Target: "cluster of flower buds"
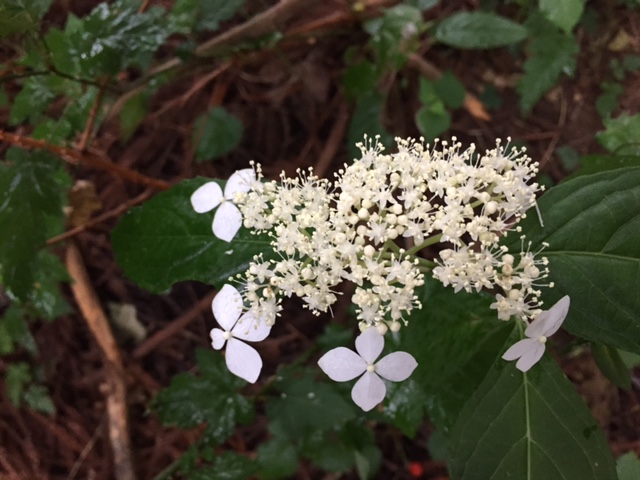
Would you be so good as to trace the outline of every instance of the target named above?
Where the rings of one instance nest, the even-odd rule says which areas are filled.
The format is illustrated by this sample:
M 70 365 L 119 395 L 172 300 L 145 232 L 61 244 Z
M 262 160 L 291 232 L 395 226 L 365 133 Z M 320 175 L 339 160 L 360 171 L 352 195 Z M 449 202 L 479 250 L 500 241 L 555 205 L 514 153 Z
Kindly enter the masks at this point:
M 205 184 L 192 195 L 192 205 L 197 212 L 210 211 L 219 206 L 212 225 L 215 236 L 230 242 L 242 225 L 256 234 L 267 232 L 276 256 L 256 256 L 245 273 L 234 279 L 239 284 L 242 307 L 253 321 L 271 327 L 280 314 L 282 297 L 299 296 L 310 311 L 318 315 L 330 311 L 340 292 L 339 285 L 346 280 L 356 285 L 352 299 L 362 332 L 374 326 L 378 334 L 399 330 L 414 309 L 422 307 L 415 292 L 423 284 L 426 273 L 456 290 L 477 291 L 487 289 L 497 292 L 494 307 L 500 319 L 507 320 L 513 316 L 528 322 L 540 314 L 539 288 L 548 276 L 547 259 L 525 248 L 513 255 L 498 243 L 510 230 L 519 231 L 517 223 L 536 202 L 536 195 L 542 188 L 532 180 L 539 170 L 522 149 L 505 147 L 498 141 L 494 149 L 478 154 L 472 146 L 463 151 L 460 143 L 436 142 L 433 148 L 412 140 L 397 139 L 397 153 L 386 154 L 378 139 L 366 139 L 359 146 L 362 156 L 339 171 L 333 182 L 317 177 L 312 170 L 298 172 L 297 178 L 287 178 L 283 173 L 278 181 L 264 180 L 260 165 L 233 173 L 223 191 L 215 182 Z M 223 345 L 217 332 L 215 346 Z M 235 326 L 228 339 L 235 335 Z

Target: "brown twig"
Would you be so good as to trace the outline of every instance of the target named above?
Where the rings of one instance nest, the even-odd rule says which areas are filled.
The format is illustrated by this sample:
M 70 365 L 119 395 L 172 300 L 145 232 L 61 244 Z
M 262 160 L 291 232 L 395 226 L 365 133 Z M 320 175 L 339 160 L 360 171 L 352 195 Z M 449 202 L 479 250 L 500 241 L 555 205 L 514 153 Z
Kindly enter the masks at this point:
M 102 82 L 102 87 L 99 88 L 98 93 L 89 114 L 86 126 L 84 130 L 80 140 L 77 145 L 77 149 L 81 152 L 84 152 L 94 127 L 96 117 L 104 96 L 106 90 L 109 82 L 109 78 L 105 78 Z
M 81 255 L 77 245 L 72 243 L 67 247 L 66 265 L 73 282 L 71 288 L 75 299 L 86 322 L 102 351 L 105 359 L 105 370 L 108 388 L 107 401 L 107 411 L 109 422 L 109 433 L 113 455 L 115 475 L 116 480 L 135 480 L 128 428 L 125 375 L 119 349 L 113 336 L 106 316 L 101 306 L 96 293 L 92 286 Z
M 133 353 L 133 358 L 139 359 L 145 356 L 167 339 L 186 327 L 192 321 L 205 309 L 210 306 L 214 296 L 213 292 L 200 300 L 189 310 L 171 322 L 165 327 L 147 339 L 136 348 Z
M 438 80 L 442 75 L 439 69 L 429 62 L 417 54 L 411 54 L 408 58 L 407 64 L 411 67 L 417 70 L 426 78 L 430 80 Z M 477 97 L 470 93 L 465 91 L 464 104 L 465 109 L 475 118 L 485 121 L 490 121 L 491 117 L 480 100 Z
M 73 237 L 91 227 L 101 223 L 111 218 L 119 215 L 125 212 L 132 207 L 142 202 L 151 196 L 153 190 L 147 190 L 125 203 L 92 219 L 87 222 L 52 238 L 46 241 L 47 246 L 50 246 Z
M 121 178 L 140 184 L 152 187 L 158 190 L 166 190 L 170 188 L 171 184 L 165 181 L 152 178 L 114 163 L 106 158 L 90 152 L 82 152 L 69 148 L 51 144 L 44 141 L 25 136 L 17 135 L 0 130 L 0 140 L 15 146 L 26 149 L 35 149 L 48 151 L 58 156 L 64 160 L 72 164 L 82 164 L 96 169 L 110 172 Z

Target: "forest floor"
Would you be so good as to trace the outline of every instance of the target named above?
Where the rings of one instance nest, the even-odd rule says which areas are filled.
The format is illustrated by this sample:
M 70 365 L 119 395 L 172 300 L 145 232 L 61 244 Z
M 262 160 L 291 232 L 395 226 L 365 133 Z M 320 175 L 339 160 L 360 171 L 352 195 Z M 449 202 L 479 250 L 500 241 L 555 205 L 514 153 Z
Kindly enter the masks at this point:
M 349 160 L 347 150 L 348 119 L 352 108 L 341 86 L 344 50 L 367 39 L 347 0 L 325 0 L 287 20 L 285 39 L 275 50 L 268 48 L 237 58 L 199 66 L 163 88 L 154 96 L 148 113 L 131 139 L 122 144 L 117 120 L 105 121 L 90 140 L 90 150 L 103 153 L 117 164 L 172 184 L 196 175 L 225 179 L 238 168 L 246 168 L 252 159 L 262 164 L 266 178 L 276 178 L 281 170 L 293 175 L 297 169 L 313 166 L 319 176 L 327 176 Z M 117 344 L 126 371 L 126 390 L 132 453 L 138 479 L 152 479 L 178 458 L 197 437 L 198 432 L 164 427 L 149 407 L 153 398 L 176 374 L 193 370 L 195 347 L 209 348 L 209 331 L 214 324 L 209 305 L 212 289 L 199 283 L 179 283 L 166 296 L 151 295 L 125 278 L 115 261 L 109 235 L 123 213 L 142 194 L 153 195 L 154 189 L 118 178 L 113 173 L 79 165 L 71 171 L 76 180 L 87 180 L 95 186 L 101 207 L 95 215 L 113 211 L 110 217 L 73 235 L 71 240 L 78 246 L 91 283 L 105 309 L 109 302 L 133 304 L 146 335 L 137 343 L 125 338 Z M 574 77 L 565 76 L 525 118 L 520 112 L 515 86 L 523 68 L 506 49 L 464 51 L 423 44 L 417 55 L 440 71 L 452 71 L 470 93 L 478 97 L 491 85 L 501 102 L 486 110 L 491 120 L 465 109 L 456 109 L 448 136 L 454 135 L 464 143 L 473 142 L 481 149 L 493 146 L 496 138 L 510 137 L 527 144 L 529 155 L 540 162 L 542 174 L 555 184 L 570 173 L 555 151 L 567 145 L 580 154 L 604 152 L 595 137 L 604 127 L 595 106 L 601 83 L 609 78 L 610 56 L 620 54 L 606 47 L 619 29 L 630 34 L 627 51 L 640 54 L 640 11 L 622 16 L 608 19 L 603 34 L 587 34 L 579 26 L 577 36 L 581 49 Z M 11 404 L 0 379 L 0 479 L 5 480 L 113 479 L 114 468 L 107 424 L 105 363 L 98 343 L 78 310 L 51 322 L 35 322 L 33 331 L 56 412 L 50 416 Z M 601 374 L 587 350 L 576 356 L 559 355 L 560 363 L 606 433 L 615 456 L 631 450 L 640 454 L 640 392 L 637 381 L 630 392 L 615 387 Z M 194 163 L 191 127 L 197 116 L 219 104 L 241 120 L 245 131 L 240 147 L 217 162 Z M 416 92 L 421 71 L 414 62 L 402 67 L 409 84 L 401 86 L 390 81 L 384 123 L 397 136 L 419 136 L 412 118 L 419 107 Z M 406 458 L 419 463 L 425 473 L 417 478 L 393 448 L 386 452 L 384 437 L 380 440 L 385 459 L 379 479 L 420 478 L 446 480 L 446 465 L 430 460 L 426 445 L 430 425 L 426 422 L 415 440 L 403 439 Z M 293 315 L 296 335 L 264 342 L 278 342 L 266 364 L 276 365 L 275 352 L 292 358 L 317 335 L 325 321 L 301 309 Z M 265 420 L 258 415 L 253 426 L 239 429 L 224 447 L 248 453 L 266 433 Z M 626 76 L 620 109 L 632 113 L 640 113 L 640 74 Z M 69 7 L 78 15 L 86 14 L 96 2 L 86 0 L 78 2 L 58 2 L 44 21 L 61 26 Z M 444 2 L 427 13 L 428 18 L 442 18 L 460 7 L 463 2 Z M 310 467 L 302 464 L 296 478 L 357 478 L 351 475 L 322 477 Z M 375 5 L 394 2 L 369 2 L 368 15 L 376 15 Z M 68 244 L 62 241 L 57 248 L 62 257 Z M 76 306 L 69 288 L 65 287 L 70 305 Z M 173 46 L 170 41 L 164 53 L 170 59 Z M 246 17 L 233 19 L 228 26 L 241 23 Z M 0 125 L 6 120 L 7 112 L 0 112 Z

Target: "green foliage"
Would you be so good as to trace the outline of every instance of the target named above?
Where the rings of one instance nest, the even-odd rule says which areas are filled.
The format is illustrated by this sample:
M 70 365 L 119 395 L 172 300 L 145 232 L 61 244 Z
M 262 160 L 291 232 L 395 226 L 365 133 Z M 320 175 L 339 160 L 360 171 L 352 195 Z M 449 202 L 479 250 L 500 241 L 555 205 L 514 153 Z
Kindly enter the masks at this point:
M 22 347 L 34 356 L 38 350 L 34 339 L 29 330 L 25 319 L 26 314 L 23 308 L 18 304 L 14 302 L 8 308 L 0 318 L 0 355 L 12 354 L 18 346 Z
M 234 453 L 229 452 L 225 452 L 215 458 L 213 465 L 204 467 L 191 472 L 186 476 L 186 480 L 245 480 L 253 475 L 256 470 L 256 465 L 248 457 Z
M 246 0 L 177 0 L 172 8 L 170 20 L 173 24 L 175 31 L 185 33 L 204 31 L 214 31 L 218 29 L 221 22 L 231 19 L 240 9 L 244 5 Z
M 581 18 L 584 8 L 585 0 L 564 0 L 560 1 L 552 0 L 540 0 L 540 9 L 547 19 L 568 34 L 570 34 L 572 30 Z
M 10 149 L 6 155 L 9 164 L 0 164 L 0 270 L 4 284 L 13 295 L 24 301 L 28 299 L 39 271 L 46 276 L 43 266 L 52 265 L 36 254 L 44 245 L 47 236 L 62 232 L 64 218 L 62 209 L 65 202 L 63 191 L 69 184 L 69 177 L 59 166 L 57 159 L 46 153 Z
M 597 134 L 597 138 L 600 144 L 610 152 L 616 155 L 627 155 L 640 156 L 640 141 L 637 134 L 640 130 L 640 114 L 632 115 L 623 114 L 616 118 L 604 119 L 605 131 Z
M 38 120 L 42 113 L 50 104 L 55 99 L 56 95 L 52 89 L 52 82 L 50 77 L 36 76 L 25 79 L 21 90 L 16 96 L 14 100 L 9 121 L 10 125 L 17 125 L 27 120 L 34 122 Z
M 619 387 L 628 390 L 631 388 L 631 380 L 629 368 L 624 363 L 618 350 L 603 344 L 593 343 L 591 349 L 595 362 L 609 380 Z
M 157 293 L 165 292 L 176 282 L 184 280 L 195 280 L 221 287 L 229 277 L 245 270 L 255 255 L 262 252 L 269 258 L 269 237 L 257 236 L 242 228 L 230 244 L 214 237 L 211 228 L 214 212 L 198 214 L 191 208 L 190 197 L 197 188 L 210 180 L 198 178 L 184 181 L 150 200 L 143 205 L 129 211 L 121 220 L 112 235 L 112 243 L 118 263 L 128 277 L 144 288 Z
M 33 377 L 31 368 L 25 361 L 8 364 L 6 376 L 6 387 L 9 400 L 17 407 L 24 403 L 33 410 L 39 411 L 50 414 L 54 413 L 55 409 L 47 390 L 44 386 L 32 383 Z
M 51 0 L 4 0 L 0 5 L 0 38 L 10 35 L 31 32 L 37 30 L 40 21 L 49 9 L 51 4 Z
M 630 452 L 618 458 L 616 464 L 616 468 L 618 476 L 618 480 L 635 480 L 640 478 L 640 461 L 637 456 L 634 452 Z
M 195 122 L 192 134 L 192 141 L 194 148 L 196 161 L 201 162 L 218 158 L 228 153 L 238 146 L 242 138 L 243 132 L 243 125 L 237 118 L 230 114 L 223 107 L 214 107 L 205 114 L 201 115 Z
M 602 93 L 599 95 L 596 101 L 596 109 L 602 118 L 609 118 L 618 106 L 619 104 L 619 97 L 623 92 L 623 88 L 619 83 L 606 82 L 601 83 Z
M 170 386 L 159 393 L 154 402 L 154 407 L 163 423 L 176 425 L 182 428 L 192 428 L 206 423 L 203 437 L 206 441 L 222 443 L 231 435 L 239 423 L 246 424 L 252 420 L 254 413 L 253 403 L 237 391 L 247 383 L 229 372 L 222 357 L 218 352 L 200 349 L 196 351 L 197 364 L 201 374 L 197 376 L 189 374 L 181 374 L 174 377 Z
M 372 138 L 380 134 L 380 141 L 384 144 L 391 144 L 393 138 L 386 130 L 382 123 L 382 114 L 385 100 L 384 96 L 374 92 L 369 92 L 359 97 L 349 125 L 347 136 L 349 144 L 349 156 L 352 158 L 359 158 L 360 152 L 355 145 L 361 142 L 365 135 Z
M 123 106 L 119 113 L 122 141 L 128 141 L 144 118 L 147 113 L 147 105 L 149 98 L 149 96 L 143 93 L 141 93 L 129 99 Z
M 454 480 L 502 478 L 565 480 L 616 480 L 615 467 L 604 436 L 589 411 L 557 365 L 551 360 L 544 358 L 528 373 L 519 372 L 513 363 L 497 361 L 476 392 L 469 398 L 455 426 L 452 436 L 450 467 L 451 475 Z M 515 339 L 512 335 L 508 345 Z
M 434 35 L 436 40 L 452 47 L 463 49 L 486 49 L 504 46 L 520 42 L 527 37 L 527 29 L 520 25 L 504 17 L 488 12 L 474 11 L 476 12 L 459 12 L 438 23 Z
M 543 251 L 549 260 L 550 280 L 555 283 L 555 288 L 543 290 L 543 297 L 549 306 L 567 293 L 571 298 L 571 308 L 564 326 L 569 332 L 594 342 L 603 343 L 635 353 L 640 353 L 640 319 L 637 314 L 640 309 L 640 243 L 636 241 L 640 225 L 640 167 L 613 170 L 575 178 L 547 191 L 538 202 L 545 227 L 540 225 L 535 215 L 530 215 L 521 223 L 523 232 L 532 243 L 531 250 L 536 251 L 545 241 L 551 245 Z M 519 251 L 521 240 L 514 235 L 507 239 L 511 251 Z
M 530 40 L 529 47 L 530 55 L 524 65 L 524 74 L 518 85 L 518 91 L 521 96 L 520 106 L 523 113 L 528 113 L 539 99 L 556 83 L 562 73 L 572 75 L 575 69 L 576 57 L 579 51 L 579 46 L 573 37 L 559 30 L 541 15 L 535 13 L 530 16 L 527 26 Z
M 139 3 L 135 0 L 119 0 L 111 4 L 101 3 L 87 16 L 80 19 L 72 15 L 68 17 L 64 32 L 60 32 L 53 28 L 46 37 L 47 44 L 53 55 L 53 62 L 59 70 L 69 74 L 80 74 L 93 78 L 99 78 L 105 75 L 112 76 L 130 66 L 145 68 L 149 66 L 155 52 L 172 31 L 164 16 L 164 10 L 155 6 L 142 13 L 138 13 Z
M 445 433 L 449 432 L 467 400 L 480 384 L 495 361 L 500 349 L 513 328 L 513 324 L 498 321 L 495 314 L 489 307 L 492 299 L 487 296 L 471 295 L 464 292 L 457 293 L 431 279 L 426 285 L 421 298 L 424 308 L 412 315 L 408 329 L 400 333 L 400 340 L 395 348 L 409 352 L 417 359 L 418 367 L 410 379 L 421 389 L 415 389 L 410 382 L 403 382 L 402 387 L 407 395 L 406 404 L 389 404 L 390 412 L 386 412 L 405 433 L 412 435 L 417 427 L 418 422 L 411 427 L 405 418 L 416 419 L 416 405 L 423 405 L 431 421 Z
M 608 155 L 587 155 L 580 158 L 580 169 L 572 175 L 572 178 L 577 176 L 586 175 L 612 170 L 630 167 L 640 167 L 640 156 L 626 155 L 628 156 Z
M 425 139 L 428 142 L 436 138 L 443 133 L 447 131 L 451 123 L 451 117 L 447 108 L 457 108 L 463 105 L 464 99 L 465 91 L 463 86 L 451 72 L 446 72 L 441 78 L 436 81 L 430 81 L 420 77 L 420 86 L 419 97 L 423 106 L 416 112 L 415 120 L 418 128 Z
M 396 70 L 403 65 L 408 54 L 412 53 L 418 46 L 417 41 L 418 35 L 423 28 L 422 14 L 418 8 L 405 4 L 400 4 L 385 10 L 383 16 L 369 21 L 364 24 L 364 28 L 371 36 L 369 44 L 375 55 L 380 68 L 391 67 Z

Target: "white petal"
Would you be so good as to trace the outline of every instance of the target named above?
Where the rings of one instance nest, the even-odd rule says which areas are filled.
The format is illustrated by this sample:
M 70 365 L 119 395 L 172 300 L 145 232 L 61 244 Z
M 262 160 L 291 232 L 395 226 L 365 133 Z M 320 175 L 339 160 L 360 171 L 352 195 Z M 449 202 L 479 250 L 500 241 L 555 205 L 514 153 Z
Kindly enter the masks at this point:
M 250 383 L 255 383 L 260 373 L 263 364 L 260 356 L 254 348 L 235 338 L 230 338 L 227 345 L 226 354 L 226 363 L 230 372 Z
M 535 348 L 535 344 L 541 344 L 537 339 L 530 338 L 526 338 L 517 342 L 513 345 L 503 354 L 502 359 L 509 361 L 519 358 L 534 348 Z
M 384 344 L 384 338 L 375 328 L 369 327 L 357 337 L 355 343 L 357 351 L 364 360 L 369 364 L 373 364 L 383 350 Z
M 370 372 L 366 372 L 356 383 L 353 388 L 351 394 L 353 401 L 364 411 L 369 411 L 382 401 L 386 394 L 386 388 L 382 380 L 374 373 Z
M 527 327 L 525 331 L 525 335 L 530 338 L 536 339 L 544 334 L 546 322 L 548 315 L 548 311 L 542 311 Z
M 366 371 L 367 365 L 363 359 L 356 353 L 344 347 L 338 347 L 329 351 L 319 359 L 318 364 L 323 371 L 333 380 L 339 382 L 352 380 Z
M 193 209 L 198 213 L 202 213 L 210 211 L 220 204 L 223 197 L 221 187 L 215 182 L 208 182 L 197 189 L 190 198 Z
M 540 342 L 535 342 L 538 343 L 531 348 L 523 355 L 521 357 L 516 364 L 516 368 L 523 372 L 528 371 L 533 365 L 539 361 L 543 354 L 545 350 L 545 344 Z
M 212 347 L 216 350 L 222 349 L 226 341 L 223 335 L 226 333 L 222 330 L 217 328 L 213 328 L 210 333 L 210 336 L 212 340 Z
M 548 316 L 545 325 L 545 329 L 543 333 L 546 337 L 553 335 L 561 326 L 567 316 L 570 304 L 570 296 L 564 296 L 548 310 Z
M 232 203 L 228 201 L 224 201 L 220 206 L 216 212 L 212 225 L 212 229 L 215 236 L 222 240 L 229 242 L 232 240 L 242 225 L 242 215 L 238 208 Z
M 212 308 L 213 314 L 220 326 L 226 331 L 230 331 L 237 321 L 242 312 L 242 299 L 240 293 L 232 286 L 228 284 L 225 284 L 212 301 Z
M 225 198 L 232 200 L 236 192 L 248 192 L 253 181 L 255 181 L 255 171 L 251 168 L 236 171 L 235 173 L 231 175 L 226 184 L 224 194 Z
M 404 381 L 410 376 L 417 366 L 417 362 L 413 356 L 406 352 L 394 352 L 386 356 L 376 363 L 375 368 L 376 373 L 387 380 L 396 381 Z
M 233 336 L 242 340 L 247 341 L 255 342 L 264 340 L 269 335 L 271 328 L 264 320 L 257 320 L 249 311 L 241 317 L 233 328 L 232 332 Z

